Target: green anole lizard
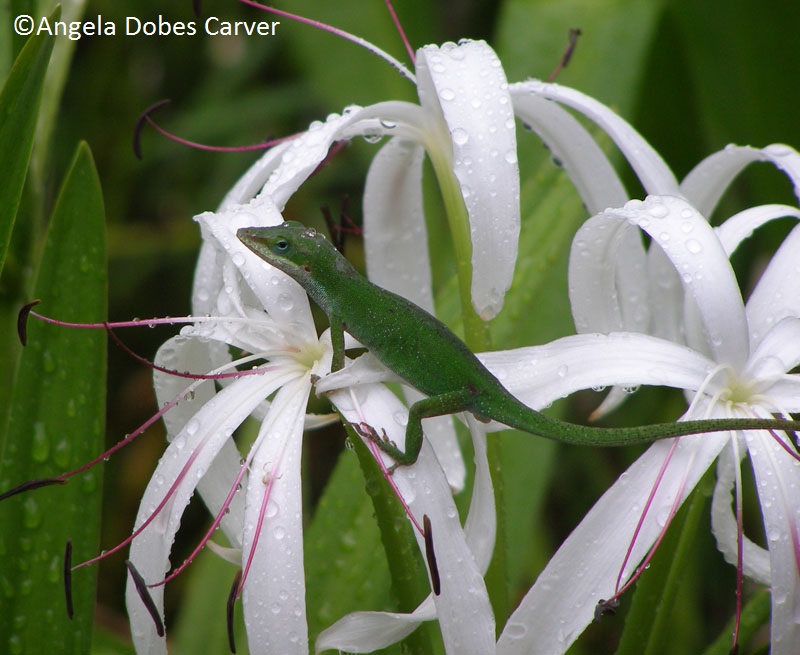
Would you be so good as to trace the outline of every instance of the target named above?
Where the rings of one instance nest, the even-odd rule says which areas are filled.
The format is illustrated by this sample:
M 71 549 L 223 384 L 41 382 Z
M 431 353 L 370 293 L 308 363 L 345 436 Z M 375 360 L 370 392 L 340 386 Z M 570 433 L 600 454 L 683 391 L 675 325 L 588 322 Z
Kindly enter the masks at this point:
M 375 432 L 362 429 L 381 449 L 391 455 L 399 465 L 413 465 L 419 454 L 423 437 L 421 422 L 424 418 L 469 411 L 480 421 L 494 420 L 505 425 L 546 438 L 577 445 L 616 446 L 653 441 L 657 439 L 718 431 L 764 429 L 789 431 L 800 430 L 800 422 L 765 419 L 715 419 L 656 424 L 626 428 L 604 428 L 572 424 L 548 417 L 524 404 L 511 394 L 454 333 L 440 321 L 408 300 L 375 285 L 355 270 L 322 234 L 297 222 L 287 222 L 279 226 L 239 229 L 236 236 L 259 257 L 296 280 L 329 318 L 333 351 L 332 371 L 344 366 L 344 334 L 345 330 L 367 348 L 386 366 L 427 397 L 410 405 L 404 451 Z

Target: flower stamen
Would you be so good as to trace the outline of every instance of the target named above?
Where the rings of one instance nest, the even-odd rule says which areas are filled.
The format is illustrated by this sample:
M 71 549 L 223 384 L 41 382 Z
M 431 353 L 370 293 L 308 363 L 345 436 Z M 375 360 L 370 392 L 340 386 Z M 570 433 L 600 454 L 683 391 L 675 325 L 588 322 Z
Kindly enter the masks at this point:
M 383 59 L 411 82 L 416 84 L 416 77 L 405 66 L 396 59 L 381 49 L 362 38 L 340 29 L 316 20 L 310 19 L 262 4 L 253 0 L 238 0 L 243 4 L 302 23 L 307 24 L 345 39 L 354 43 L 362 47 Z
M 72 544 L 71 540 L 67 540 L 65 548 L 63 571 L 64 584 L 65 594 L 66 610 L 68 618 L 72 620 L 74 616 L 74 610 L 72 592 L 72 570 L 71 566 L 72 556 Z
M 257 150 L 265 150 L 278 144 L 296 138 L 296 134 L 259 143 L 240 146 L 213 146 L 188 140 L 166 130 L 153 120 L 151 115 L 159 109 L 171 103 L 171 99 L 164 99 L 146 108 L 138 118 L 133 131 L 133 150 L 136 158 L 142 160 L 141 135 L 145 125 L 148 124 L 163 136 L 176 143 L 198 150 L 221 153 L 232 153 L 247 152 Z
M 412 64 L 415 64 L 415 54 L 406 35 L 404 30 L 391 1 L 392 0 L 385 0 L 386 7 L 390 14 L 397 30 L 403 42 Z
M 147 585 L 143 578 L 135 566 L 129 559 L 125 563 L 138 594 L 155 625 L 157 635 L 164 638 L 165 632 L 164 625 L 157 607 L 153 599 L 148 590 Z
M 234 616 L 235 602 L 238 597 L 241 586 L 242 575 L 242 571 L 240 568 L 235 575 L 227 601 L 226 606 L 226 613 L 227 625 L 229 648 L 232 654 L 236 652 L 235 644 L 234 623 Z

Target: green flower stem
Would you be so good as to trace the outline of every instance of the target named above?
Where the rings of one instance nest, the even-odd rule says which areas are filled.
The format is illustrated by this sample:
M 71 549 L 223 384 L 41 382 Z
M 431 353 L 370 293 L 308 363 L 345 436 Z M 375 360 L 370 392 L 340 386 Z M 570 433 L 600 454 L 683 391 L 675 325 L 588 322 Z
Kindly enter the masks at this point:
M 488 324 L 479 317 L 473 306 L 471 296 L 472 274 L 472 249 L 469 219 L 459 184 L 452 171 L 452 162 L 434 149 L 427 149 L 437 177 L 450 229 L 457 265 L 457 273 L 465 342 L 475 352 L 483 352 L 491 349 L 491 338 Z
M 489 324 L 479 317 L 472 304 L 471 289 L 473 270 L 469 218 L 459 184 L 452 171 L 452 162 L 444 155 L 437 156 L 437 150 L 429 149 L 429 155 L 436 173 L 447 215 L 457 263 L 457 273 L 465 342 L 473 352 L 483 352 L 491 350 L 491 337 Z M 508 593 L 509 579 L 507 567 L 507 536 L 504 512 L 504 486 L 501 461 L 501 442 L 497 439 L 488 439 L 487 454 L 493 482 L 497 515 L 496 541 L 491 563 L 485 579 L 498 630 L 503 626 L 510 613 Z
M 369 449 L 350 426 L 346 424 L 349 437 L 359 461 L 364 476 L 367 492 L 372 500 L 392 580 L 392 588 L 398 603 L 398 612 L 411 613 L 430 592 L 427 570 L 420 553 L 409 522 L 399 501 L 386 481 L 380 468 Z M 404 653 L 426 655 L 435 653 L 431 631 L 431 623 L 426 623 L 416 630 L 404 640 Z

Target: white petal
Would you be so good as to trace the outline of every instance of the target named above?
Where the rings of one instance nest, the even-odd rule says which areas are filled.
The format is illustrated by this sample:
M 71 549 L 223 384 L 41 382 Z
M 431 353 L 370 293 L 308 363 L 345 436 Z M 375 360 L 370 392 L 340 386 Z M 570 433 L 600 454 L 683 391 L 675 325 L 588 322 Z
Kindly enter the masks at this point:
M 434 313 L 431 275 L 426 226 L 424 218 L 422 192 L 422 167 L 424 151 L 420 146 L 404 140 L 392 139 L 374 157 L 366 179 L 363 203 L 364 209 L 364 244 L 368 277 L 373 283 L 410 300 L 430 313 Z
M 755 477 L 764 521 L 764 528 L 770 556 L 771 574 L 771 654 L 776 655 L 794 655 L 800 647 L 800 505 L 797 500 L 797 490 L 800 486 L 800 464 L 783 449 L 768 432 L 750 431 L 744 434 Z
M 352 123 L 358 119 L 360 107 L 352 106 L 345 109 L 341 115 L 331 114 L 324 123 L 319 121 L 313 122 L 307 130 L 296 137 L 269 150 L 245 175 L 228 195 L 222 205 L 227 210 L 231 205 L 245 202 L 254 196 L 262 186 L 260 196 L 268 196 L 281 212 L 288 200 L 316 169 L 327 156 L 331 145 L 340 138 L 343 131 Z
M 795 195 L 800 196 L 800 155 L 791 147 L 781 144 L 775 144 L 762 149 L 757 149 L 750 147 L 728 146 L 723 150 L 711 155 L 698 164 L 684 179 L 681 184 L 681 191 L 703 215 L 710 216 L 719 199 L 742 170 L 750 164 L 756 162 L 769 162 L 787 174 L 794 187 Z
M 785 217 L 790 217 L 800 218 L 800 209 L 785 205 L 773 204 L 754 207 L 742 211 L 726 219 L 716 230 L 726 252 L 730 256 L 744 240 L 750 237 L 753 231 L 773 220 Z
M 593 98 L 573 89 L 556 84 L 545 83 L 537 80 L 531 80 L 513 85 L 515 95 L 524 92 L 540 95 L 575 109 L 592 120 L 611 137 L 636 173 L 648 194 L 678 194 L 678 184 L 673 174 L 655 149 L 629 124 L 607 107 Z
M 173 370 L 200 373 L 210 372 L 229 362 L 230 355 L 225 344 L 180 336 L 171 338 L 161 346 L 154 360 L 157 365 Z M 240 469 L 240 453 L 232 440 L 226 440 L 197 487 L 211 514 L 216 516 L 227 497 L 231 482 L 237 475 Z M 181 432 L 202 406 L 211 401 L 216 394 L 214 382 L 209 380 L 195 385 L 189 397 L 183 399 L 163 416 L 168 441 L 172 441 Z M 154 385 L 158 404 L 162 407 L 186 391 L 188 380 L 170 374 L 154 370 Z M 241 548 L 241 532 L 244 514 L 244 502 L 242 496 L 235 496 L 220 526 L 233 547 Z
M 206 213 L 196 217 L 203 229 L 205 239 L 216 243 L 222 256 L 222 274 L 212 277 L 218 287 L 209 289 L 208 293 L 216 293 L 217 305 L 214 315 L 225 315 L 235 311 L 237 304 L 239 315 L 245 314 L 242 304 L 266 310 L 272 319 L 283 325 L 291 325 L 299 338 L 308 341 L 317 340 L 309 303 L 304 290 L 292 279 L 272 267 L 248 250 L 236 237 L 236 231 L 243 227 L 260 227 L 280 224 L 284 221 L 275 207 L 265 199 L 221 213 Z M 221 299 L 230 300 L 230 306 L 221 306 Z
M 784 375 L 780 380 L 773 382 L 769 389 L 769 402 L 780 408 L 785 412 L 796 413 L 800 412 L 800 377 L 796 374 Z
M 643 202 L 633 200 L 620 209 L 608 210 L 607 214 L 619 216 L 642 228 L 666 254 L 681 277 L 687 299 L 693 301 L 687 304 L 686 326 L 688 343 L 695 348 L 708 353 L 720 364 L 728 364 L 738 367 L 746 361 L 748 350 L 748 335 L 744 309 L 737 281 L 721 243 L 705 219 L 690 205 L 681 199 L 673 196 L 650 196 Z
M 697 390 L 715 365 L 702 355 L 680 344 L 636 333 L 613 333 L 609 335 L 587 334 L 569 336 L 542 346 L 478 354 L 479 359 L 495 374 L 508 390 L 530 407 L 540 409 L 578 390 L 617 385 L 633 387 L 643 384 Z M 707 388 L 710 394 L 716 390 L 713 379 Z
M 469 414 L 467 418 L 471 433 L 474 453 L 475 469 L 472 497 L 468 514 L 464 526 L 467 542 L 480 571 L 484 574 L 489 567 L 495 544 L 497 523 L 496 508 L 493 484 L 488 461 L 485 424 L 480 423 Z
M 528 92 L 526 83 L 509 85 L 516 115 L 541 138 L 555 160 L 562 166 L 577 189 L 589 213 L 594 214 L 613 206 L 621 206 L 630 197 L 605 154 L 590 134 L 572 115 L 557 104 L 537 95 Z
M 743 373 L 744 379 L 758 380 L 766 389 L 771 381 L 782 380 L 787 372 L 792 370 L 800 364 L 800 318 L 788 317 L 781 320 L 771 329 L 764 336 L 759 342 Z
M 741 465 L 734 461 L 731 448 L 727 447 L 721 453 L 717 468 L 717 479 L 714 489 L 711 507 L 711 528 L 716 540 L 718 549 L 728 563 L 737 566 L 738 552 L 738 525 L 732 509 L 732 491 L 735 479 L 734 467 Z M 743 571 L 746 576 L 759 583 L 769 585 L 771 576 L 769 558 L 769 553 L 742 534 Z
M 291 145 L 291 141 L 287 141 L 269 149 L 251 166 L 226 195 L 219 207 L 218 211 L 228 211 L 253 199 L 259 192 L 267 181 L 274 170 L 279 166 L 286 151 Z
M 472 247 L 472 302 L 478 314 L 487 320 L 495 316 L 502 308 L 504 296 L 510 285 L 516 260 L 520 222 L 519 195 L 519 176 L 513 108 L 503 68 L 494 51 L 483 41 L 463 41 L 457 45 L 450 43 L 439 46 L 426 46 L 418 51 L 416 63 L 419 95 L 422 106 L 432 117 L 432 123 L 440 116 L 444 124 L 436 130 L 446 130 L 446 134 L 439 138 L 449 138 L 447 147 L 452 149 L 452 167 L 459 184 L 469 217 Z
M 243 609 L 250 653 L 300 655 L 308 652 L 303 555 L 301 454 L 304 413 L 311 386 L 306 376 L 285 385 L 278 391 L 254 445 L 255 455 L 251 463 L 249 481 L 247 488 L 242 561 L 246 564 L 255 546 L 251 565 L 243 584 Z M 264 505 L 266 491 L 270 494 Z
M 569 290 L 571 306 L 577 332 L 609 332 L 627 329 L 634 331 L 646 331 L 649 321 L 647 295 L 646 255 L 639 230 L 615 214 L 606 212 L 592 217 L 583 224 L 576 234 L 570 251 L 569 272 Z
M 187 464 L 189 468 L 172 497 L 157 518 L 134 539 L 130 549 L 130 558 L 148 585 L 162 580 L 169 569 L 169 554 L 184 511 L 198 483 L 233 432 L 259 402 L 284 381 L 274 376 L 243 378 L 223 390 L 201 408 L 196 415 L 173 440 L 162 457 L 144 493 L 135 525 L 136 530 L 148 519 Z M 156 635 L 153 622 L 143 605 L 129 576 L 126 592 L 126 601 L 131 623 L 131 632 L 138 652 L 166 653 L 165 641 Z M 163 616 L 163 585 L 150 589 L 151 596 Z
M 800 226 L 796 226 L 785 239 L 772 257 L 748 300 L 746 310 L 750 328 L 751 344 L 758 344 L 771 328 L 785 318 L 800 316 Z
M 498 642 L 498 655 L 515 655 L 522 653 L 556 655 L 565 651 L 592 620 L 597 602 L 613 597 L 617 577 L 643 508 L 672 444 L 672 439 L 652 445 L 599 500 L 558 550 L 509 620 Z M 681 439 L 668 466 L 634 544 L 631 557 L 623 575 L 624 582 L 657 538 L 683 484 L 682 501 L 693 488 L 727 440 L 726 435 L 710 434 Z

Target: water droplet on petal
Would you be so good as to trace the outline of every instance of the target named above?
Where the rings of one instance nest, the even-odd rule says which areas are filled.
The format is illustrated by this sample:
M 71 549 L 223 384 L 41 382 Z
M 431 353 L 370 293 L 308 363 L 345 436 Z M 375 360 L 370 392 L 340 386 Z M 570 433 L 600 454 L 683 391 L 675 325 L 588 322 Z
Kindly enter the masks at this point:
M 686 248 L 690 253 L 694 254 L 698 254 L 702 252 L 703 248 L 701 243 L 695 239 L 688 239 L 685 244 Z

